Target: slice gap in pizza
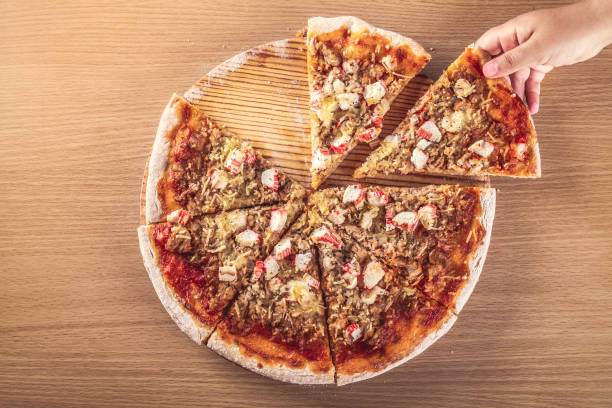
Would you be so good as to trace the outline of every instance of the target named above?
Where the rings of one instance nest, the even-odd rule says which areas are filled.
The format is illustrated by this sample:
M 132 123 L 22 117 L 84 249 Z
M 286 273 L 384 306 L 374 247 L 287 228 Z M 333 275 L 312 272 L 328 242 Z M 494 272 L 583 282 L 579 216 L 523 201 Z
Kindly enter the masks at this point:
M 490 79 L 483 76 L 482 67 L 491 57 L 483 50 L 469 46 L 459 58 L 453 62 L 409 112 L 403 122 L 381 144 L 354 173 L 354 177 L 358 178 L 382 175 L 419 173 L 453 175 L 493 175 L 519 177 L 539 177 L 541 173 L 539 148 L 533 123 L 527 107 L 513 91 L 508 81 L 504 79 Z
M 457 317 L 443 305 L 421 294 L 416 285 L 401 273 L 385 265 L 340 230 L 325 225 L 317 236 L 322 288 L 327 306 L 327 319 L 330 341 L 338 386 L 362 380 L 381 374 L 421 353 L 449 330 Z
M 307 223 L 306 215 L 303 215 L 280 241 L 269 256 L 256 263 L 250 278 L 251 284 L 237 298 L 208 341 L 208 346 L 228 359 L 248 369 L 269 377 L 288 382 L 304 384 L 325 384 L 334 382 L 334 371 L 330 355 L 325 323 L 325 311 L 319 284 L 319 274 L 315 250 L 308 238 L 311 230 Z
M 371 143 L 380 135 L 384 117 L 391 103 L 404 87 L 430 60 L 430 55 L 415 41 L 396 33 L 376 28 L 355 17 L 344 16 L 333 18 L 316 17 L 309 20 L 307 38 L 307 67 L 310 93 L 312 156 L 312 187 L 317 188 L 338 166 L 358 143 Z
M 168 215 L 168 222 L 139 227 L 140 247 L 147 271 L 160 300 L 177 325 L 195 341 L 200 344 L 206 340 L 220 318 L 223 311 L 245 286 L 257 261 L 272 250 L 286 230 L 303 211 L 304 205 L 303 199 L 294 199 L 282 205 L 261 206 L 225 212 L 217 214 L 192 217 L 186 210 L 178 210 Z
M 490 188 L 450 186 L 430 186 L 418 188 L 366 187 L 357 184 L 341 188 L 333 188 L 317 191 L 309 198 L 308 213 L 313 221 L 327 223 L 337 230 L 345 232 L 376 258 L 395 270 L 399 271 L 426 294 L 458 313 L 467 301 L 481 273 L 489 244 L 495 209 L 495 190 Z
M 175 210 L 185 209 L 195 216 L 202 214 L 287 201 L 291 196 L 305 194 L 304 188 L 269 163 L 259 152 L 223 127 L 218 126 L 202 112 L 179 96 L 173 95 L 162 115 L 149 162 L 146 191 L 146 220 L 148 224 L 164 221 L 166 216 Z

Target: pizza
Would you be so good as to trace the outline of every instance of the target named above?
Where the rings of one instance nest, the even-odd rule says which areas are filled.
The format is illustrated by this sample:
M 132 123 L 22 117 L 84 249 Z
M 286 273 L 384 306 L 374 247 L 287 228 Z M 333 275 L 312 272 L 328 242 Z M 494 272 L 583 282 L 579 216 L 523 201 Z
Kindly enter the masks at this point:
M 347 384 L 377 376 L 420 354 L 448 331 L 458 317 L 481 275 L 490 241 L 497 195 L 494 188 L 451 185 L 404 187 L 352 184 L 340 187 L 316 189 L 358 143 L 377 143 L 384 116 L 394 98 L 431 58 L 418 44 L 406 37 L 373 27 L 355 17 L 309 19 L 306 44 L 313 146 L 310 192 L 266 160 L 255 148 L 179 96 L 173 95 L 162 115 L 148 167 L 143 191 L 145 224 L 138 229 L 142 258 L 158 297 L 173 320 L 195 342 L 252 371 L 282 381 L 303 384 Z M 527 109 L 505 81 L 485 79 L 480 68 L 490 58 L 483 51 L 469 46 L 419 101 L 392 135 L 386 138 L 355 173 L 355 178 L 389 174 L 425 173 L 465 176 L 495 174 L 522 177 L 540 176 L 540 160 L 535 131 Z
M 317 191 L 309 197 L 310 216 L 317 220 L 347 234 L 371 254 L 402 273 L 424 293 L 459 313 L 478 280 L 483 265 L 490 239 L 495 206 L 495 190 L 490 188 L 447 186 L 431 186 L 420 188 L 366 187 L 356 184 L 342 188 L 338 187 Z
M 140 245 L 146 268 L 153 283 L 159 298 L 179 327 L 198 343 L 204 342 L 209 336 L 225 309 L 247 282 L 259 259 L 273 248 L 304 207 L 303 195 L 280 205 L 261 206 L 192 217 L 188 211 L 181 209 L 169 214 L 166 222 L 139 227 Z
M 403 122 L 381 144 L 354 173 L 354 177 L 359 178 L 385 174 L 399 174 L 420 173 L 454 175 L 495 175 L 519 177 L 539 177 L 541 173 L 539 148 L 533 123 L 527 107 L 513 91 L 507 79 L 489 79 L 482 74 L 482 67 L 491 57 L 484 51 L 470 45 L 458 59 L 454 61 L 408 113 Z
M 376 28 L 355 17 L 346 16 L 333 18 L 312 17 L 308 22 L 307 43 L 307 65 L 310 95 L 312 154 L 311 176 L 313 188 L 317 188 L 337 167 L 356 145 L 373 142 L 380 134 L 384 118 L 392 102 L 405 86 L 430 60 L 430 55 L 415 41 L 396 33 Z
M 220 323 L 208 342 L 208 346 L 227 358 L 245 367 L 273 378 L 296 383 L 323 384 L 334 382 L 334 372 L 326 333 L 325 310 L 320 288 L 319 273 L 315 248 L 309 237 L 313 230 L 304 214 L 267 257 L 258 262 L 251 275 L 250 284 L 237 298 L 229 310 L 224 320 Z
M 328 310 L 328 323 L 331 348 L 336 370 L 337 384 L 341 385 L 365 379 L 382 373 L 417 355 L 450 329 L 456 318 L 450 309 L 422 294 L 416 286 L 403 274 L 379 261 L 364 248 L 348 237 L 344 237 L 342 247 L 326 241 L 319 243 L 319 260 L 322 273 L 322 285 Z
M 303 188 L 274 167 L 247 143 L 216 124 L 202 112 L 179 96 L 173 95 L 163 112 L 157 132 L 149 163 L 146 190 L 146 223 L 162 222 L 166 215 L 179 209 L 184 209 L 195 215 L 251 206 L 286 201 L 292 196 L 303 194 Z

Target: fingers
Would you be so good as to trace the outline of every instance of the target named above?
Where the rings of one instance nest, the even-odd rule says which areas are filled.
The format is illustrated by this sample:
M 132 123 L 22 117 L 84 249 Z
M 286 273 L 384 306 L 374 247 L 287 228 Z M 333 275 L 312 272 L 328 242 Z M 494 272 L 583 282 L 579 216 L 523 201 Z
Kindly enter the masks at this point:
M 535 114 L 539 111 L 540 95 L 541 83 L 544 78 L 545 73 L 531 68 L 529 77 L 525 83 L 525 93 L 527 105 L 529 106 L 529 110 L 531 114 Z
M 485 75 L 491 78 L 497 78 L 509 75 L 523 68 L 528 67 L 537 63 L 537 54 L 533 52 L 531 44 L 527 42 L 508 51 L 490 61 L 484 65 L 483 70 Z
M 530 76 L 531 69 L 527 68 L 522 68 L 510 76 L 510 81 L 513 88 L 515 92 L 521 99 L 525 100 L 525 84 Z

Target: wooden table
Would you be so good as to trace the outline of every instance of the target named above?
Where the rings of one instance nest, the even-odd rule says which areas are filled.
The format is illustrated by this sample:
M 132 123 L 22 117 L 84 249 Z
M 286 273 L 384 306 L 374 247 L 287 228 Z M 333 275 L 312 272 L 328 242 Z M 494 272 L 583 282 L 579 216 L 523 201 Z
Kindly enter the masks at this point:
M 609 406 L 612 396 L 612 132 L 612 49 L 606 49 L 596 58 L 580 65 L 555 70 L 545 81 L 541 110 L 536 119 L 543 161 L 543 178 L 535 181 L 492 179 L 499 191 L 497 213 L 488 259 L 479 284 L 452 331 L 418 358 L 378 378 L 345 387 L 301 387 L 272 381 L 241 369 L 191 341 L 179 331 L 162 308 L 145 273 L 137 246 L 139 184 L 161 110 L 173 91 L 183 92 L 212 67 L 248 47 L 294 35 L 310 16 L 354 14 L 380 26 L 412 36 L 432 51 L 433 59 L 424 72 L 434 78 L 468 44 L 489 27 L 537 6 L 526 0 L 483 5 L 476 1 L 433 1 L 427 8 L 410 1 L 378 3 L 358 1 L 330 6 L 312 1 L 216 5 L 212 2 L 143 3 L 90 6 L 83 3 L 3 2 L 0 6 L 0 192 L 0 279 L 0 406 L 128 406 L 151 405 L 190 406 L 455 406 Z M 563 2 L 541 1 L 539 6 L 552 6 Z

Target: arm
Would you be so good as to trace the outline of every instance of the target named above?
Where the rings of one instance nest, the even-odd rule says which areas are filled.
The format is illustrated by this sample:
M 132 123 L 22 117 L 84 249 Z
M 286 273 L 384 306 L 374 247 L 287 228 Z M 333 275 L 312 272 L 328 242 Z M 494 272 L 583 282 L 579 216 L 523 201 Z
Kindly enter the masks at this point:
M 484 75 L 493 78 L 508 76 L 516 93 L 526 101 L 532 114 L 538 113 L 539 104 L 540 85 L 545 75 L 555 67 L 574 64 L 594 57 L 606 46 L 612 42 L 612 0 L 586 0 L 581 2 L 558 8 L 538 10 L 521 15 L 487 31 L 477 40 L 476 45 L 496 57 L 483 67 Z

